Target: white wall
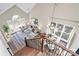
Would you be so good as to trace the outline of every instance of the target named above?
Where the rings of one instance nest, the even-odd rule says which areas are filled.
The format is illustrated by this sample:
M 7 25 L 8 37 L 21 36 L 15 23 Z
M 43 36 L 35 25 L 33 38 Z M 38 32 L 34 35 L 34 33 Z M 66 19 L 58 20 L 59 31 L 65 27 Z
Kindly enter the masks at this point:
M 0 56 L 10 56 L 10 55 L 5 44 L 7 43 L 2 40 L 4 40 L 2 35 L 0 31 Z
M 0 3 L 0 15 L 3 11 L 4 13 L 4 9 L 5 10 L 12 6 L 13 5 L 15 4 L 13 3 Z
M 59 22 L 64 24 L 68 24 L 74 26 L 75 26 L 76 30 L 76 35 L 74 39 L 74 43 L 71 45 L 71 49 L 75 51 L 78 47 L 79 49 L 79 36 L 78 38 L 79 32 L 77 31 L 79 31 L 78 27 L 79 17 L 79 4 L 72 4 L 74 3 L 69 4 L 65 3 L 66 4 L 62 3 L 64 4 L 57 4 L 54 15 L 54 17 L 58 18 L 62 18 L 64 20 L 58 19 L 54 19 L 54 21 Z M 38 4 L 31 10 L 30 14 L 30 18 L 33 17 L 38 19 L 40 24 L 44 26 L 42 26 L 43 31 L 46 31 L 46 25 L 49 24 L 47 23 L 51 21 L 51 18 L 49 17 L 52 17 L 53 8 L 53 4 L 50 4 L 46 3 L 48 4 L 42 3 L 44 4 Z M 76 46 L 76 44 L 77 44 L 77 45 Z
M 24 11 L 27 13 L 34 7 L 36 3 L 0 3 L 0 12 L 2 13 L 6 10 L 13 6 L 13 5 L 17 5 L 18 6 Z
M 25 11 L 26 13 L 30 12 L 30 10 L 34 7 L 36 3 L 19 3 L 15 5 L 19 6 L 23 11 Z
M 79 24 L 75 25 L 77 26 L 76 31 L 77 29 L 75 36 L 74 40 L 73 41 L 73 45 L 72 43 L 71 48 L 74 52 L 75 51 L 79 48 Z
M 0 39 L 0 56 L 10 56 L 10 55 L 2 41 Z
M 55 11 L 55 15 L 53 16 L 60 18 L 71 19 L 72 20 L 79 21 L 79 3 L 65 3 L 61 4 L 58 4 Z

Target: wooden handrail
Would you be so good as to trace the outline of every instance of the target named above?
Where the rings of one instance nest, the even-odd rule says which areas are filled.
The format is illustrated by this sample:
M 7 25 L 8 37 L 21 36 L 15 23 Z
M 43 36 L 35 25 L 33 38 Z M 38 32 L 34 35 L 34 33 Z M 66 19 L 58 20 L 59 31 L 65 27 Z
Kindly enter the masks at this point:
M 74 56 L 79 56 L 79 55 L 68 48 L 65 47 L 59 43 L 57 43 L 53 40 L 50 40 L 50 39 L 46 37 L 42 37 L 42 38 L 38 35 L 39 36 L 35 36 L 33 39 L 33 40 L 36 39 L 42 39 L 41 44 L 42 42 L 41 46 L 41 50 L 43 53 L 44 45 L 44 40 L 48 40 L 54 44 L 55 45 L 64 50 L 68 53 L 69 53 Z
M 68 48 L 65 47 L 59 43 L 54 42 L 56 41 L 50 40 L 52 43 L 66 51 L 74 56 L 79 56 L 79 55 Z M 49 39 L 48 38 L 48 40 L 49 40 Z
M 78 54 L 69 49 L 58 43 L 54 42 L 54 44 L 55 44 L 66 51 L 75 56 L 79 56 Z

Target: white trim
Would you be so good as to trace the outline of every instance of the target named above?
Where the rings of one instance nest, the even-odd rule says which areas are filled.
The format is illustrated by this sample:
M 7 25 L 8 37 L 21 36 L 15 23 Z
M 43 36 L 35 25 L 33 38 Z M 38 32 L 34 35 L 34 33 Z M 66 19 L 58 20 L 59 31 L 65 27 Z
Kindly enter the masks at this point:
M 17 4 L 15 5 L 25 12 L 28 13 L 31 11 L 36 4 L 35 2 L 34 6 L 30 7 L 32 8 L 28 10 L 21 7 Z
M 20 9 L 26 13 L 27 13 L 24 9 L 20 7 L 16 4 L 14 4 L 12 5 L 1 12 L 0 15 L 1 15 L 8 10 L 14 6 L 18 7 Z
M 20 7 L 21 6 L 16 5 L 17 7 L 26 13 L 28 13 L 25 9 Z
M 75 23 L 79 23 L 79 21 L 76 20 L 78 19 L 73 20 L 75 19 L 70 19 L 62 18 L 52 17 L 50 18 L 56 19 L 68 21 L 75 22 Z
M 14 4 L 4 10 L 0 12 L 0 16 L 1 15 L 5 12 L 11 8 L 16 5 L 16 6 L 26 13 L 29 13 L 33 7 L 28 11 L 26 11 L 26 9 L 20 7 L 20 5 L 19 7 L 17 3 L 14 3 Z M 35 3 L 34 7 L 36 5 Z
M 9 9 L 15 5 L 17 4 L 14 4 L 4 10 L 2 11 L 1 11 L 0 15 L 1 15 Z
M 29 12 L 31 12 L 31 11 L 37 4 L 36 2 L 32 8 L 31 8 Z

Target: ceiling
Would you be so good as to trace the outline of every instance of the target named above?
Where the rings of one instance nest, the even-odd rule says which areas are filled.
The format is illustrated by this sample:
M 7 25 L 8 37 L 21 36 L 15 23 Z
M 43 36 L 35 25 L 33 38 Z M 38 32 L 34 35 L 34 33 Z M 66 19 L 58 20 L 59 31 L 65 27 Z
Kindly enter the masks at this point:
M 30 12 L 30 10 L 37 4 L 35 3 L 17 3 L 19 4 L 11 3 L 0 3 L 0 13 L 4 12 L 8 9 L 14 5 L 18 6 L 20 8 L 26 12 L 28 12 L 26 13 Z

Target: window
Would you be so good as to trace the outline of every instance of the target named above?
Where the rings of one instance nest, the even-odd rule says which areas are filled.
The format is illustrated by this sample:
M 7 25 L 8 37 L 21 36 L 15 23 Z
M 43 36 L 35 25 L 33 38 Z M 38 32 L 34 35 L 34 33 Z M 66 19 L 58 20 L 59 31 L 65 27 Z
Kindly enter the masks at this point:
M 66 47 L 68 43 L 69 46 L 69 42 L 72 38 L 71 35 L 73 31 L 74 28 L 70 26 L 66 25 L 53 22 L 49 24 L 51 25 L 48 27 L 49 31 L 48 32 L 50 33 L 47 33 L 53 35 L 53 37 L 54 37 L 58 40 L 56 42 L 60 43 L 64 46 Z M 52 24 L 53 24 L 53 25 L 52 26 Z M 75 31 L 74 30 L 74 32 L 75 32 Z M 73 35 L 72 34 L 72 36 L 73 36 Z

